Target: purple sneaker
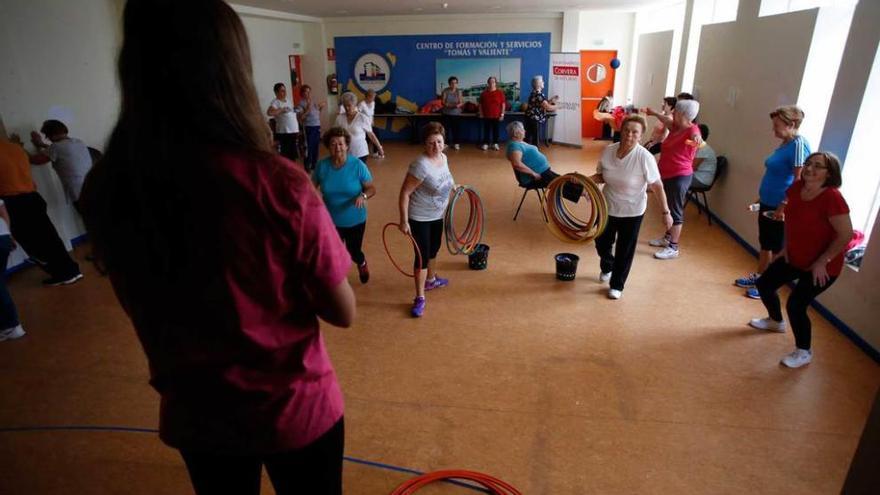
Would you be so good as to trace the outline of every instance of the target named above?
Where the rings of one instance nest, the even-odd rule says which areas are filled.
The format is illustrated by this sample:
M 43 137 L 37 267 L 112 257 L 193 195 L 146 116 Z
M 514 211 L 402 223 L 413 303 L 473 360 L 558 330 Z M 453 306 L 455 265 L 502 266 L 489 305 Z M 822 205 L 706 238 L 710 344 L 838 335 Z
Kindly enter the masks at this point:
M 411 309 L 411 313 L 413 317 L 420 317 L 423 315 L 426 303 L 425 297 L 416 297 L 413 302 L 413 305 Z
M 449 280 L 442 278 L 436 275 L 435 278 L 431 280 L 426 280 L 425 286 L 425 290 L 428 291 L 438 288 L 444 287 L 449 285 Z

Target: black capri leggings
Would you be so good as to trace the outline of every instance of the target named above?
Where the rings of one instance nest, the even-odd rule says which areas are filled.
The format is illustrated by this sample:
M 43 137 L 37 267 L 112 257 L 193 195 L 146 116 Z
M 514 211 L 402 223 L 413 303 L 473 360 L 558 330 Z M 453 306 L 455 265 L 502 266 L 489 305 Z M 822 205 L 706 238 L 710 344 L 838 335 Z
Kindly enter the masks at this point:
M 427 269 L 429 260 L 436 258 L 440 248 L 442 240 L 444 222 L 442 218 L 437 220 L 423 222 L 411 219 L 407 220 L 411 230 L 411 234 L 417 245 L 421 256 L 421 266 L 419 266 L 419 257 L 414 253 L 414 261 L 413 265 L 415 269 Z
M 771 319 L 778 321 L 782 321 L 781 303 L 776 290 L 787 282 L 798 280 L 787 301 L 786 308 L 797 348 L 807 350 L 811 349 L 811 323 L 807 314 L 807 309 L 810 303 L 820 294 L 829 288 L 838 277 L 830 277 L 827 283 L 822 287 L 814 285 L 811 272 L 800 270 L 788 264 L 782 257 L 773 262 L 757 281 L 756 286 Z

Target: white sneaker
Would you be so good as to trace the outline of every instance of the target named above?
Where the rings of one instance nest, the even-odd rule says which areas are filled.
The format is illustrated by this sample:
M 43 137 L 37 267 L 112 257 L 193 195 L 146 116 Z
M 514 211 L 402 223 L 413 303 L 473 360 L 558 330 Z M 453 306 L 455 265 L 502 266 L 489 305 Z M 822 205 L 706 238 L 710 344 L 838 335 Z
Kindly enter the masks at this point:
M 499 144 L 496 143 L 492 145 L 493 150 L 497 151 L 501 148 L 499 148 Z
M 750 320 L 749 325 L 754 328 L 762 330 L 772 331 L 780 333 L 784 333 L 786 330 L 786 321 L 776 321 L 770 318 L 755 318 Z
M 600 272 L 599 281 L 602 282 L 607 282 L 610 280 L 612 273 L 611 275 L 611 272 L 604 273 L 606 272 Z
M 673 259 L 679 257 L 679 250 L 672 248 L 668 246 L 654 254 L 654 257 L 658 259 Z
M 812 358 L 812 354 L 810 350 L 798 349 L 797 349 L 782 358 L 780 362 L 785 366 L 791 368 L 798 368 L 810 363 Z
M 608 298 L 611 299 L 616 300 L 620 299 L 622 295 L 622 291 L 614 289 L 609 289 L 608 294 Z
M 25 332 L 20 324 L 16 326 L 5 330 L 0 333 L 0 341 L 11 340 L 20 338 L 24 336 Z
M 481 147 L 481 149 L 485 151 L 488 150 L 489 147 L 488 144 L 482 144 Z
M 460 149 L 460 145 L 458 144 L 454 144 L 453 147 L 455 150 L 459 150 Z
M 666 247 L 670 244 L 667 238 L 663 237 L 664 238 L 654 239 L 649 241 L 649 245 L 653 247 Z

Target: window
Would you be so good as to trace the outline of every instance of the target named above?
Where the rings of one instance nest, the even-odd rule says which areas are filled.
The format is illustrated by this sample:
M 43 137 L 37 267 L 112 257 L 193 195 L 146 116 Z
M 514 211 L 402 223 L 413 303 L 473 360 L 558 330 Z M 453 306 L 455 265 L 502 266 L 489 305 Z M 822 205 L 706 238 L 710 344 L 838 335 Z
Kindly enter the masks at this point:
M 759 17 L 775 15 L 821 7 L 825 6 L 840 5 L 855 5 L 858 0 L 761 0 L 759 12 Z
M 877 117 L 877 110 L 880 106 L 880 49 L 878 49 L 868 80 L 843 167 L 843 185 L 841 189 L 850 207 L 853 228 L 865 232 L 865 240 L 869 239 L 880 208 L 880 168 L 876 164 L 876 140 L 880 132 L 880 121 Z

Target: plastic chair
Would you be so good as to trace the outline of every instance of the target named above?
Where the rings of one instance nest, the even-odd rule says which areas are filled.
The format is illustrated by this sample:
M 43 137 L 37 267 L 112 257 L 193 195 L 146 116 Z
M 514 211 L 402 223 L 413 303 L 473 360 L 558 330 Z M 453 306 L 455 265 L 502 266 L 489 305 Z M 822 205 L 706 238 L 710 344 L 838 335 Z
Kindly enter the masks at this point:
M 708 204 L 708 198 L 706 193 L 711 190 L 718 179 L 726 169 L 728 163 L 725 156 L 717 156 L 716 172 L 711 183 L 707 186 L 692 184 L 688 191 L 685 207 L 688 201 L 692 199 L 697 206 L 698 210 L 698 214 L 702 214 L 703 208 L 707 212 L 708 224 L 712 226 L 712 219 Z M 699 200 L 701 194 L 703 201 L 701 205 Z
M 534 181 L 526 175 L 514 170 L 514 173 L 519 187 L 523 189 L 523 193 L 517 209 L 513 219 L 515 222 L 517 218 L 525 198 L 529 191 L 535 191 L 541 208 L 545 223 L 548 222 L 547 214 L 544 208 L 546 193 L 544 187 L 536 186 Z

